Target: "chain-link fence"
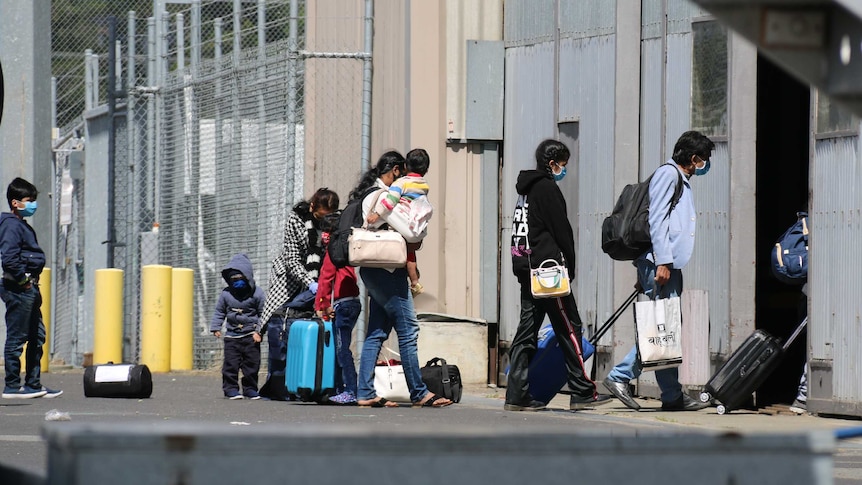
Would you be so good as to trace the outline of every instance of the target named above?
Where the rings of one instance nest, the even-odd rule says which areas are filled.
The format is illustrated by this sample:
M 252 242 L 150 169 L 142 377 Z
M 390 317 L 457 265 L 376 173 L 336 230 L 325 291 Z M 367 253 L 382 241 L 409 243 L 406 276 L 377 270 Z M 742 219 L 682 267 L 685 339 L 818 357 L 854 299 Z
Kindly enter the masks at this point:
M 315 2 L 276 0 L 248 2 L 195 0 L 164 4 L 165 13 L 158 18 L 141 16 L 152 11 L 152 2 L 102 2 L 135 8 L 134 14 L 106 7 L 98 14 L 117 16 L 116 67 L 119 99 L 116 112 L 112 215 L 115 237 L 109 244 L 115 267 L 125 270 L 124 358 L 135 361 L 140 358 L 140 266 L 147 264 L 163 264 L 194 269 L 194 368 L 220 366 L 222 348 L 209 332 L 209 322 L 219 293 L 225 285 L 220 271 L 234 253 L 245 252 L 253 262 L 257 284 L 269 288 L 270 261 L 280 252 L 286 213 L 302 196 L 306 170 L 317 185 L 336 185 L 348 166 L 353 179 L 362 157 L 363 62 L 371 57 L 362 51 L 364 19 L 360 11 L 351 16 L 340 9 L 328 19 Z M 93 275 L 82 274 L 83 264 L 73 264 L 77 280 L 64 267 L 58 277 L 55 325 L 56 334 L 55 356 L 76 364 L 88 349 L 65 344 L 77 327 L 93 324 L 82 320 L 82 288 Z M 82 67 L 83 99 L 96 106 L 106 101 L 108 58 L 101 52 L 91 74 Z M 57 239 L 68 261 L 80 261 L 80 255 L 70 256 L 77 246 L 88 244 L 80 233 L 84 212 L 75 204 L 76 212 Z M 74 128 L 87 104 L 58 88 L 58 125 Z M 318 51 L 307 50 L 306 26 L 311 23 L 321 31 L 329 31 L 328 25 L 349 29 L 357 35 L 337 35 L 338 43 L 316 41 Z M 72 181 L 73 200 L 80 202 L 84 186 Z M 60 109 L 61 96 L 77 100 Z M 58 152 L 58 181 L 61 177 L 62 155 Z M 312 21 L 305 14 L 310 8 L 318 14 Z M 54 18 L 55 25 L 71 20 Z

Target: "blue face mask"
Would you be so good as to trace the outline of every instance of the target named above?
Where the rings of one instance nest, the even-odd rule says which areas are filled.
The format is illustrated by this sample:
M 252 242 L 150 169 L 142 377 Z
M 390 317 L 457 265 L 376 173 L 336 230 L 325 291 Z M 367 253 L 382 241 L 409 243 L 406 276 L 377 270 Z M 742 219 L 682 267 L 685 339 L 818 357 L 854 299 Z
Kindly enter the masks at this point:
M 29 201 L 24 203 L 24 208 L 18 209 L 18 214 L 24 217 L 29 217 L 34 215 L 37 209 L 37 201 Z
M 710 165 L 710 160 L 706 160 L 703 168 L 698 168 L 696 167 L 695 171 L 695 175 L 697 176 L 701 176 L 706 175 L 709 171 L 711 164 Z
M 244 279 L 240 279 L 232 282 L 231 286 L 235 289 L 239 290 L 247 287 L 247 283 Z
M 561 172 L 559 173 L 553 173 L 554 180 L 557 182 L 561 181 L 565 176 L 567 172 L 567 170 L 565 166 L 563 166 Z

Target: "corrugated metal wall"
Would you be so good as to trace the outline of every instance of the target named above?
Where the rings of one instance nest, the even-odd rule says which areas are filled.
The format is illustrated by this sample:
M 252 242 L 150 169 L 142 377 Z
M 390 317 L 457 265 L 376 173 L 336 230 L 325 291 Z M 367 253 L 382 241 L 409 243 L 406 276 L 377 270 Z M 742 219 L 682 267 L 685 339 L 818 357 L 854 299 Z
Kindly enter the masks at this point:
M 664 26 L 662 0 L 645 0 L 642 5 L 641 78 L 641 103 L 640 152 L 641 160 L 652 160 L 657 165 L 641 164 L 640 180 L 644 180 L 665 157 L 664 134 L 664 47 L 663 32 Z
M 539 142 L 554 135 L 555 127 L 553 117 L 554 90 L 553 74 L 554 55 L 553 44 L 545 42 L 541 44 L 509 48 L 506 52 L 506 79 L 505 94 L 504 151 L 502 173 L 501 273 L 500 318 L 500 340 L 511 341 L 517 328 L 520 309 L 518 284 L 512 273 L 509 249 L 511 238 L 512 216 L 516 200 L 515 183 L 519 171 L 535 167 L 534 151 Z M 549 21 L 553 22 L 552 15 Z
M 709 346 L 711 353 L 727 353 L 729 335 L 730 249 L 729 242 L 731 237 L 729 223 L 730 197 L 730 166 L 727 142 L 717 142 L 711 158 L 711 169 L 707 177 L 692 177 L 692 186 L 697 214 L 697 234 L 693 256 L 684 271 L 684 286 L 686 290 L 697 289 L 707 291 L 708 297 L 710 322 L 708 327 L 702 322 L 695 322 L 693 327 L 701 331 L 709 331 Z
M 859 252 L 859 238 L 862 233 L 862 168 L 858 136 L 822 139 L 815 142 L 815 158 L 812 165 L 812 210 L 810 216 L 811 237 L 810 241 L 809 278 L 810 313 L 809 338 L 812 359 L 832 361 L 832 400 L 858 403 L 862 398 L 862 382 L 859 378 L 859 364 L 862 353 L 862 291 L 862 261 L 857 256 Z
M 562 39 L 560 53 L 560 121 L 579 120 L 579 159 L 577 184 L 559 185 L 569 190 L 565 195 L 569 204 L 569 218 L 577 230 L 576 252 L 577 264 L 575 279 L 576 298 L 582 319 L 588 325 L 597 323 L 598 317 L 613 311 L 613 280 L 612 261 L 601 252 L 601 224 L 612 208 L 614 201 L 613 187 L 614 135 L 615 35 L 602 35 L 595 37 Z M 606 1 L 599 10 L 610 8 L 613 18 L 613 5 Z M 607 15 L 596 14 L 596 20 L 606 19 Z M 575 206 L 580 213 L 574 212 Z M 583 29 L 597 31 L 601 29 Z
M 554 8 L 555 0 L 507 0 L 505 4 L 504 19 L 504 39 L 507 47 L 533 45 L 553 40 L 554 28 Z
M 578 229 L 576 296 L 583 319 L 591 325 L 613 310 L 613 264 L 600 250 L 600 223 L 613 206 L 615 79 L 628 73 L 616 71 L 615 2 L 587 1 L 562 1 L 560 17 L 559 120 L 553 120 L 553 66 L 554 46 L 551 41 L 535 46 L 523 46 L 531 40 L 552 34 L 543 26 L 553 23 L 553 10 L 543 10 L 547 3 L 530 3 L 532 15 L 514 20 L 510 12 L 525 8 L 523 2 L 507 3 L 506 29 L 507 65 L 505 144 L 503 183 L 503 246 L 508 245 L 515 194 L 513 188 L 517 171 L 533 165 L 532 151 L 539 140 L 554 133 L 554 122 L 579 122 L 579 159 L 577 187 L 562 183 L 570 204 L 580 212 L 569 216 Z M 640 176 L 642 180 L 667 159 L 678 137 L 691 126 L 692 20 L 704 14 L 685 0 L 646 0 L 642 3 Z M 720 138 L 713 154 L 713 167 L 709 177 L 693 181 L 698 217 L 698 236 L 694 256 L 685 273 L 686 288 L 705 290 L 709 293 L 710 327 L 702 323 L 699 327 L 709 334 L 711 352 L 727 352 L 729 316 L 729 245 L 730 171 L 728 143 Z M 501 306 L 501 340 L 511 339 L 517 324 L 517 285 L 511 275 L 511 264 L 504 246 Z

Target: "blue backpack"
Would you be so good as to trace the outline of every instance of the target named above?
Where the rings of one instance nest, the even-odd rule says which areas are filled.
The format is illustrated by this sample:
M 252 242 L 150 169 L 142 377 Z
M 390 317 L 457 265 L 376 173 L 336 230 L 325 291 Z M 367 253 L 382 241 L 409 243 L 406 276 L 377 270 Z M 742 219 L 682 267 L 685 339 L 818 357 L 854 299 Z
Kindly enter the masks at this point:
M 771 253 L 772 271 L 775 277 L 786 284 L 799 285 L 806 283 L 808 270 L 808 239 L 809 233 L 807 221 L 808 216 L 807 212 L 797 212 L 797 220 L 777 241 Z

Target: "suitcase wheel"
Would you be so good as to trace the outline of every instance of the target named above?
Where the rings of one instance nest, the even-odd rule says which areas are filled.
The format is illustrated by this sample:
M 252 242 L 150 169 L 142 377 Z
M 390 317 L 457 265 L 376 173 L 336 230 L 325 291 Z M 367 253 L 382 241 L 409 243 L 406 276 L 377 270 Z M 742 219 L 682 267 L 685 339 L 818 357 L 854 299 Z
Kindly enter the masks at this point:
M 719 415 L 724 415 L 727 411 L 726 407 L 722 404 L 719 404 L 717 407 L 717 411 Z
M 709 402 L 710 398 L 711 400 L 711 395 L 707 392 L 702 392 L 700 395 L 700 401 L 704 403 Z

